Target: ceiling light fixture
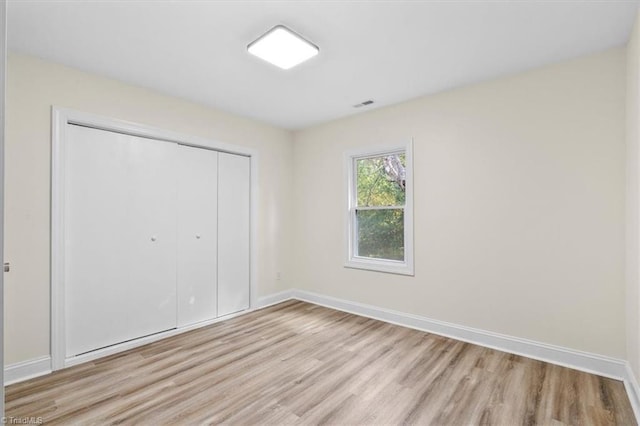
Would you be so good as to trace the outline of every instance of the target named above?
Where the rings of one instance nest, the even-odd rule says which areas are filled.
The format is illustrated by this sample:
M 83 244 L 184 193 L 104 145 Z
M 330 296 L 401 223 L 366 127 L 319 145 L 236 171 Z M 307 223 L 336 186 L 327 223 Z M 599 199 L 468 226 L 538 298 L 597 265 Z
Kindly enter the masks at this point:
M 289 69 L 315 56 L 319 53 L 319 48 L 299 35 L 282 25 L 278 25 L 273 28 L 247 46 L 248 52 L 283 69 Z

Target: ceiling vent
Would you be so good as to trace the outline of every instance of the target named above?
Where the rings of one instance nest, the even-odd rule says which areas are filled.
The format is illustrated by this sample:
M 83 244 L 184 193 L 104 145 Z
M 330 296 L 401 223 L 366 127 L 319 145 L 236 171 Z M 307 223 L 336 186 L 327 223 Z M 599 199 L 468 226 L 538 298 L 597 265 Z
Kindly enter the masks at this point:
M 353 105 L 354 108 L 359 108 L 361 107 L 370 105 L 374 103 L 374 101 L 372 100 L 367 100 L 357 104 Z

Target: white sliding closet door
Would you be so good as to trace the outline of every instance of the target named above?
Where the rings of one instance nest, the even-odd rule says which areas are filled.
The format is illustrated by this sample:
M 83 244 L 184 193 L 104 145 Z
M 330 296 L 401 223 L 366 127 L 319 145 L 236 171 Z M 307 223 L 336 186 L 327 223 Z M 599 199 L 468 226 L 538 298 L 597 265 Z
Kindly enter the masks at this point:
M 159 141 L 68 124 L 65 163 L 65 267 L 64 272 L 66 353 L 68 357 L 176 327 L 176 207 L 177 185 L 175 160 L 177 153 L 177 144 Z
M 250 268 L 250 157 L 223 153 L 219 153 L 218 180 L 218 316 L 223 316 L 249 308 Z
M 179 145 L 178 150 L 178 273 L 178 327 L 217 317 L 217 199 L 218 153 L 215 151 Z

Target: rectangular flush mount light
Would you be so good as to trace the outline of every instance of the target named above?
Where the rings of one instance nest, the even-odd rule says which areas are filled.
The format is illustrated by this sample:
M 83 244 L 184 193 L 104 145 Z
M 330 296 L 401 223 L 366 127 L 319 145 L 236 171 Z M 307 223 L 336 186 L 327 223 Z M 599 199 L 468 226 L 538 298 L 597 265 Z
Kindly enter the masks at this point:
M 278 25 L 247 46 L 248 52 L 283 69 L 289 69 L 317 55 L 319 51 L 319 48 L 287 28 L 281 25 Z

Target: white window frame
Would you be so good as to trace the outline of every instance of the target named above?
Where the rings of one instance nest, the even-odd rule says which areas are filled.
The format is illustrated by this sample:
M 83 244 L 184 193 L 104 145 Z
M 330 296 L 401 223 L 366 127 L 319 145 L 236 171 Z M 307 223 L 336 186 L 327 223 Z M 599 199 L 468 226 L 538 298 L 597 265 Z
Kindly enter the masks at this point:
M 404 144 L 389 146 L 362 149 L 350 151 L 345 154 L 345 169 L 347 185 L 347 199 L 345 237 L 346 243 L 346 254 L 345 267 L 412 276 L 414 275 L 413 215 L 413 141 L 410 140 Z M 357 231 L 356 214 L 357 200 L 356 187 L 357 171 L 355 164 L 358 159 L 382 156 L 403 152 L 405 156 L 405 195 L 404 218 L 404 261 L 400 261 L 360 257 L 355 255 L 357 246 Z

